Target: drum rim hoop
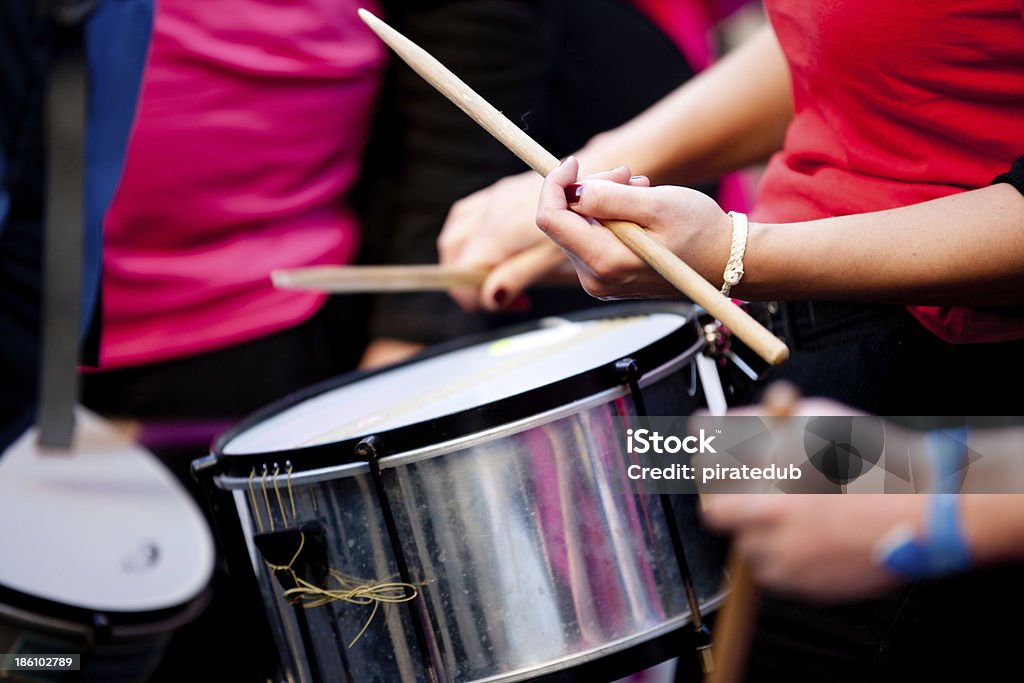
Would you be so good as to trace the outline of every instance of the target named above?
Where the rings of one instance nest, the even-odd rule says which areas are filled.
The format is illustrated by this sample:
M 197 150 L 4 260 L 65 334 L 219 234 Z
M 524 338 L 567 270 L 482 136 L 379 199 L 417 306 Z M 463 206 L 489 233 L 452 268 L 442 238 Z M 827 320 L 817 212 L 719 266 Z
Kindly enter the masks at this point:
M 110 627 L 112 638 L 125 637 L 138 637 L 172 632 L 201 614 L 212 598 L 213 584 L 212 579 L 195 595 L 186 601 L 155 610 L 135 611 L 113 611 L 77 606 L 54 601 L 0 585 L 0 619 L 13 618 L 35 625 L 57 624 L 67 632 L 91 633 L 96 631 L 95 617 L 102 616 Z
M 358 371 L 332 378 L 285 397 L 255 412 L 218 437 L 211 448 L 212 457 L 200 467 L 198 459 L 193 467 L 199 476 L 249 477 L 254 468 L 261 472 L 263 466 L 281 465 L 282 472 L 286 462 L 292 462 L 294 473 L 367 462 L 355 454 L 355 446 L 371 435 L 364 435 L 333 442 L 282 450 L 247 453 L 226 453 L 224 448 L 236 437 L 272 417 L 316 396 L 397 368 L 480 344 L 538 329 L 544 320 L 535 320 L 431 346 L 424 352 L 402 363 L 368 372 Z M 424 448 L 479 433 L 504 422 L 517 421 L 624 385 L 612 362 L 528 391 L 441 417 L 371 434 L 387 449 L 380 458 Z M 697 322 L 700 309 L 691 304 L 675 302 L 644 302 L 609 305 L 552 317 L 573 322 L 661 313 L 680 315 L 686 320 L 679 328 L 629 355 L 636 358 L 644 375 L 690 351 L 701 338 Z
M 493 426 L 445 441 L 426 445 L 415 449 L 393 453 L 381 459 L 379 464 L 381 471 L 404 467 L 420 461 L 440 457 L 498 439 L 504 438 L 578 414 L 582 412 L 608 403 L 629 393 L 627 386 L 616 386 L 570 403 L 514 421 Z M 268 485 L 287 486 L 289 482 L 299 485 L 305 485 L 368 474 L 370 470 L 368 462 L 356 460 L 317 469 L 293 470 L 292 474 L 271 472 L 257 478 L 260 486 Z M 641 387 L 660 380 L 676 370 L 693 356 L 694 351 L 700 341 L 644 376 L 640 382 Z M 247 489 L 252 483 L 249 476 L 233 477 L 227 474 L 214 476 L 214 483 L 222 490 L 234 490 Z

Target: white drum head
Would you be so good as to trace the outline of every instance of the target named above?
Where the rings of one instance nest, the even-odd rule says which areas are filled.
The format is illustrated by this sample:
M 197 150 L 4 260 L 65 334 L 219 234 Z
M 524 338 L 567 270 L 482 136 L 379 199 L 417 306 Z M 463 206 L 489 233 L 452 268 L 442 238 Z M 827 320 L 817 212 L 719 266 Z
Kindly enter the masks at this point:
M 78 608 L 115 612 L 149 612 L 183 604 L 197 597 L 211 579 L 214 562 L 213 539 L 201 512 L 185 490 L 153 455 L 137 446 L 89 412 L 78 411 L 74 449 L 68 454 L 53 451 L 42 454 L 36 443 L 37 431 L 29 430 L 0 457 L 0 544 L 4 555 L 0 567 L 0 585 L 25 594 Z
M 418 361 L 326 392 L 288 408 L 224 443 L 224 455 L 282 451 L 367 435 L 431 420 L 530 391 L 615 361 L 653 343 L 683 326 L 689 320 L 681 314 L 657 313 L 628 317 L 573 321 L 557 318 L 545 320 L 538 329 Z

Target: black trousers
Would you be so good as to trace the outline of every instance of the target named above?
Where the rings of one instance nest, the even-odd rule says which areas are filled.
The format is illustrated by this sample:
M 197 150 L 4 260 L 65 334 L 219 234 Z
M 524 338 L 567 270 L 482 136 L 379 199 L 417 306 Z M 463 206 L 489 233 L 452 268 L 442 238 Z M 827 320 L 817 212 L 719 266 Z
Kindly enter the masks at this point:
M 85 375 L 83 382 L 83 404 L 99 412 L 113 417 L 165 419 L 237 419 L 283 396 L 354 368 L 358 362 L 366 343 L 364 299 L 356 297 L 333 297 L 309 320 L 293 328 L 248 342 L 206 353 L 159 363 Z
M 780 302 L 769 308 L 763 305 L 755 307 L 755 313 L 789 344 L 792 354 L 788 362 L 773 370 L 769 379 L 787 379 L 800 387 L 805 395 L 829 397 L 876 415 L 1024 415 L 1024 341 L 978 344 L 947 344 L 923 328 L 903 306 L 894 306 L 825 302 Z

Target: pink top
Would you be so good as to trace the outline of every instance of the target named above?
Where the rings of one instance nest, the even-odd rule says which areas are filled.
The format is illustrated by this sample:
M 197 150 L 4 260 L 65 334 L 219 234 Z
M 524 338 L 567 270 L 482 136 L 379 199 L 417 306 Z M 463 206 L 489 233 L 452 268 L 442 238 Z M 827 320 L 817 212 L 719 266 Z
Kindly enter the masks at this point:
M 359 228 L 346 199 L 355 181 L 385 57 L 384 47 L 355 15 L 358 5 L 377 10 L 373 1 L 309 0 L 293 3 L 267 3 L 248 0 L 160 0 L 138 119 L 128 152 L 124 177 L 105 223 L 104 339 L 100 362 L 107 368 L 156 362 L 216 349 L 285 329 L 310 317 L 323 304 L 323 295 L 276 291 L 268 277 L 272 269 L 349 262 L 357 250 Z

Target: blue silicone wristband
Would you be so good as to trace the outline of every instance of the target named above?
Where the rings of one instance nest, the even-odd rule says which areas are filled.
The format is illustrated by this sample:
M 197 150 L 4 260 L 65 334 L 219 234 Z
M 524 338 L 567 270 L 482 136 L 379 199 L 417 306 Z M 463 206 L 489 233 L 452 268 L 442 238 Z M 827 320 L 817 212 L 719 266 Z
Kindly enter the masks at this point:
M 926 534 L 924 538 L 911 538 L 886 550 L 882 558 L 882 565 L 909 580 L 939 577 L 963 571 L 971 565 L 971 557 L 960 519 L 960 496 L 953 494 L 939 494 L 931 496 L 926 523 Z

